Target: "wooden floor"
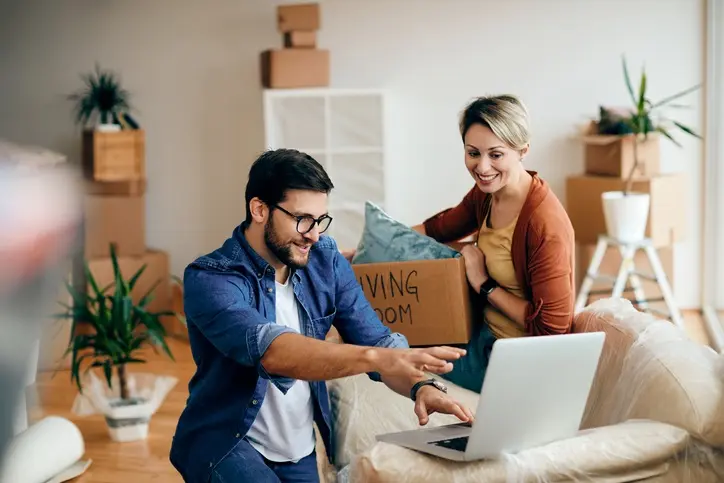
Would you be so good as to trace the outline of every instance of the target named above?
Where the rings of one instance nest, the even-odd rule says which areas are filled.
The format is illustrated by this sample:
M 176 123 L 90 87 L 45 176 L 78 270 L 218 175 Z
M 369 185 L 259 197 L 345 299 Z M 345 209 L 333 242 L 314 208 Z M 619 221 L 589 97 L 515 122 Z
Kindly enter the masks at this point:
M 53 378 L 51 373 L 40 373 L 37 386 L 40 404 L 33 412 L 32 418 L 54 415 L 66 417 L 74 422 L 80 429 L 86 442 L 86 457 L 94 460 L 85 474 L 74 481 L 78 483 L 161 483 L 182 481 L 169 462 L 168 457 L 172 437 L 179 416 L 184 406 L 187 395 L 187 384 L 194 371 L 194 365 L 187 341 L 171 340 L 171 348 L 176 358 L 176 363 L 152 353 L 148 355 L 149 362 L 143 370 L 154 373 L 174 376 L 180 379 L 151 421 L 149 436 L 145 441 L 126 443 L 111 442 L 102 416 L 77 417 L 69 413 L 77 390 L 69 383 L 69 372 L 57 372 Z M 708 344 L 708 337 L 698 313 L 692 311 L 684 313 L 687 329 L 692 339 Z
M 40 404 L 38 410 L 33 412 L 32 418 L 55 415 L 68 418 L 78 426 L 84 437 L 86 446 L 86 457 L 93 461 L 85 474 L 73 481 L 79 483 L 159 483 L 183 481 L 170 463 L 168 457 L 172 439 L 179 416 L 185 405 L 187 394 L 187 384 L 195 369 L 188 342 L 173 339 L 168 342 L 176 359 L 176 363 L 150 352 L 147 356 L 149 363 L 141 369 L 146 372 L 176 376 L 179 380 L 151 421 L 147 440 L 135 442 L 119 443 L 111 441 L 102 416 L 75 417 L 70 412 L 77 390 L 70 382 L 69 372 L 43 373 L 39 375 L 37 385 Z

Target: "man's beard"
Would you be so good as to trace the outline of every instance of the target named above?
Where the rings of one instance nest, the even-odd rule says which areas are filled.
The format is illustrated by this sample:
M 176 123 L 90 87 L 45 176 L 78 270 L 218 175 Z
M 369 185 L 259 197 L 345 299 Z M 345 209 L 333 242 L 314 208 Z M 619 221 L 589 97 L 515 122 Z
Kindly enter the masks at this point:
M 275 231 L 273 225 L 272 219 L 271 215 L 264 227 L 264 240 L 267 247 L 278 260 L 287 266 L 294 269 L 300 269 L 305 268 L 308 262 L 308 256 L 302 261 L 295 260 L 292 255 L 292 242 L 285 243 L 281 242 Z

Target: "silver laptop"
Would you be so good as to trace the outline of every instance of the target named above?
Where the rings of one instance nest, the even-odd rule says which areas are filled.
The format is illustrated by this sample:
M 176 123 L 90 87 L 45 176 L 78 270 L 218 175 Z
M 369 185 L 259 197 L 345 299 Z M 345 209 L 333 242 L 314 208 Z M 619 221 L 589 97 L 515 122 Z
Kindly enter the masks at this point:
M 473 424 L 465 423 L 379 435 L 376 440 L 394 444 L 456 461 L 470 461 L 497 457 L 573 436 L 579 429 L 605 339 L 604 332 L 571 334 L 503 339 L 495 341 Z

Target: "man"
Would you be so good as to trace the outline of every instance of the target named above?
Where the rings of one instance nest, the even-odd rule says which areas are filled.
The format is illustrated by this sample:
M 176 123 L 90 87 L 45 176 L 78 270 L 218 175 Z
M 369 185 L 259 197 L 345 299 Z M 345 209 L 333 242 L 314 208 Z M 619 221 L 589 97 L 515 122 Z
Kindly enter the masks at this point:
M 453 348 L 409 349 L 405 337 L 392 333 L 381 323 L 364 296 L 348 261 L 342 256 L 332 238 L 321 236 L 333 220 L 327 212 L 328 194 L 334 186 L 321 166 L 312 157 L 294 150 L 282 149 L 263 153 L 252 165 L 246 189 L 247 217 L 219 249 L 190 263 L 184 274 L 185 309 L 191 347 L 198 369 L 189 384 L 190 397 L 179 421 L 171 452 L 171 461 L 187 482 L 243 482 L 318 481 L 313 423 L 316 422 L 330 457 L 334 449 L 330 444 L 331 419 L 325 381 L 365 373 L 399 393 L 416 400 L 415 411 L 422 425 L 433 411 L 454 414 L 464 422 L 472 418 L 470 411 L 448 397 L 439 383 L 427 380 L 423 372 L 446 373 L 465 351 Z M 323 340 L 333 324 L 346 344 L 337 344 Z

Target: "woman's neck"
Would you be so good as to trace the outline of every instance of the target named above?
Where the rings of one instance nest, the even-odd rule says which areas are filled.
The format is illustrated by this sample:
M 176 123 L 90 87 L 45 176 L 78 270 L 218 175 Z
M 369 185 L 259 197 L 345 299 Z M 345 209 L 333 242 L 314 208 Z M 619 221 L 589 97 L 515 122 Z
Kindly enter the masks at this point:
M 497 204 L 502 203 L 507 204 L 511 202 L 519 202 L 525 200 L 528 194 L 532 180 L 532 176 L 521 166 L 518 173 L 516 173 L 515 178 L 504 187 L 493 194 L 493 201 Z

